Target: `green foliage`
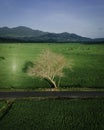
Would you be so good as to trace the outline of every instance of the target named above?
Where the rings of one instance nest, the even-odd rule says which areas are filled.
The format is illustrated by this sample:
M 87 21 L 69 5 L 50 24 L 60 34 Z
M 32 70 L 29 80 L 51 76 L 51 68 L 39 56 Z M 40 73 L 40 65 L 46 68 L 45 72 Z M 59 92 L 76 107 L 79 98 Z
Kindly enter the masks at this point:
M 78 44 L 72 43 L 74 44 L 0 44 L 0 56 L 5 57 L 5 60 L 0 60 L 0 88 L 9 88 L 13 89 L 18 88 L 29 88 L 33 89 L 38 88 L 49 88 L 49 85 L 43 80 L 38 79 L 40 78 L 34 78 L 30 77 L 25 73 L 23 72 L 23 68 L 27 69 L 28 63 L 27 61 L 35 61 L 39 54 L 44 50 L 44 51 L 48 49 L 63 55 L 67 58 L 69 63 L 71 58 L 74 62 L 73 71 L 67 70 L 65 68 L 65 77 L 61 79 L 61 83 L 60 84 L 62 88 L 79 87 L 101 88 L 104 88 L 104 45 L 97 45 L 99 44 L 92 45 Z M 58 78 L 55 79 L 58 81 Z
M 1 56 L 0 55 L 0 60 L 5 60 L 5 57 Z
M 0 121 L 0 130 L 30 130 L 34 129 L 39 130 L 83 130 L 103 130 L 104 128 L 104 99 L 97 99 L 79 100 L 75 99 L 71 100 L 50 100 L 46 99 L 48 100 L 19 100 L 14 103 L 11 109 L 7 115 Z

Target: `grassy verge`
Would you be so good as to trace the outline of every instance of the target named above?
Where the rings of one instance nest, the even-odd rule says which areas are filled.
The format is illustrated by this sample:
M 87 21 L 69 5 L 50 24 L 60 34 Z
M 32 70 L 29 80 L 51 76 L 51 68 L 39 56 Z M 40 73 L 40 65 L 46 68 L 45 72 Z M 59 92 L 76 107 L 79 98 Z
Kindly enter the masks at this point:
M 12 106 L 12 105 L 14 101 L 14 99 L 12 99 L 5 101 L 5 104 L 1 107 L 0 112 L 0 120 L 2 120 L 2 119 L 8 112 Z
M 33 89 L 0 89 L 0 92 L 12 92 L 21 91 L 25 92 L 29 91 L 27 92 L 32 91 L 104 91 L 104 88 L 100 89 L 101 88 L 78 88 L 72 87 L 74 88 L 56 88 L 58 89 L 54 88 L 56 89 L 46 88 L 39 88 L 35 89 L 37 88 Z

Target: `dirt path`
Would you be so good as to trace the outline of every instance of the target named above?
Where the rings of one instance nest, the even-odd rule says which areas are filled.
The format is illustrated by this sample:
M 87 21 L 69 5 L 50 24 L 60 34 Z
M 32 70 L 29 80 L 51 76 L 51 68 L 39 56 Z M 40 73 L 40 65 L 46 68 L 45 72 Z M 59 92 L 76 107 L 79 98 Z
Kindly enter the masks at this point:
M 31 92 L 33 91 L 29 92 L 23 92 L 17 91 L 19 92 L 0 92 L 0 99 L 7 98 L 20 98 L 35 97 L 48 97 L 52 98 L 50 97 L 55 98 L 93 98 L 100 97 L 98 98 L 103 97 L 104 99 L 104 92 L 102 91 L 52 91 L 54 92 L 50 91 L 38 92 Z

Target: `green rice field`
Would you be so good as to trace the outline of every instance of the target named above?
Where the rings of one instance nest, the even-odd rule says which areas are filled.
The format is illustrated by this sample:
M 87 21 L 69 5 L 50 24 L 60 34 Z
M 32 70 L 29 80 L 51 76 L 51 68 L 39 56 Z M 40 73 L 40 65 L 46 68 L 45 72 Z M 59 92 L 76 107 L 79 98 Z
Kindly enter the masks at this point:
M 46 99 L 42 100 L 36 99 L 25 99 L 23 100 L 16 100 L 13 105 L 11 109 L 9 111 L 0 121 L 0 130 L 103 130 L 104 128 L 104 99 L 82 99 L 84 100 L 78 99 L 61 99 L 63 100 L 57 99 Z
M 20 44 L 16 44 L 0 44 L 0 89 L 30 89 L 45 88 L 49 88 L 49 84 L 45 81 L 41 79 L 35 77 L 33 78 L 28 76 L 23 70 L 26 64 L 27 63 L 31 61 L 35 61 L 39 54 L 44 51 L 48 49 L 58 53 L 64 55 L 68 62 L 73 61 L 73 71 L 71 71 L 67 69 L 64 70 L 65 75 L 66 76 L 61 79 L 60 88 L 100 88 L 98 89 L 104 88 L 104 45 L 102 44 L 96 44 L 92 45 L 88 44 L 80 44 L 76 43 L 64 44 L 56 44 L 52 43 L 50 44 L 46 43 L 42 44 L 43 43 L 31 44 L 27 43 L 29 44 L 24 43 Z M 57 83 L 58 79 L 56 76 L 56 81 Z

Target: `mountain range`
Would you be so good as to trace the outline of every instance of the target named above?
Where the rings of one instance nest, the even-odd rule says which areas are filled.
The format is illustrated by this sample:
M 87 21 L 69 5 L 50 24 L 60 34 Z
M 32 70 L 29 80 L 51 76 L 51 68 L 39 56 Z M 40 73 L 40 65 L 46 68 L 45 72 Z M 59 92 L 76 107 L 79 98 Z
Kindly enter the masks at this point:
M 104 40 L 104 38 L 99 38 L 93 39 L 85 37 L 83 37 L 73 33 L 69 33 L 65 32 L 61 33 L 54 33 L 46 32 L 38 30 L 34 30 L 30 28 L 24 26 L 20 26 L 18 27 L 11 28 L 5 27 L 1 27 L 0 30 L 0 42 L 103 42 Z

